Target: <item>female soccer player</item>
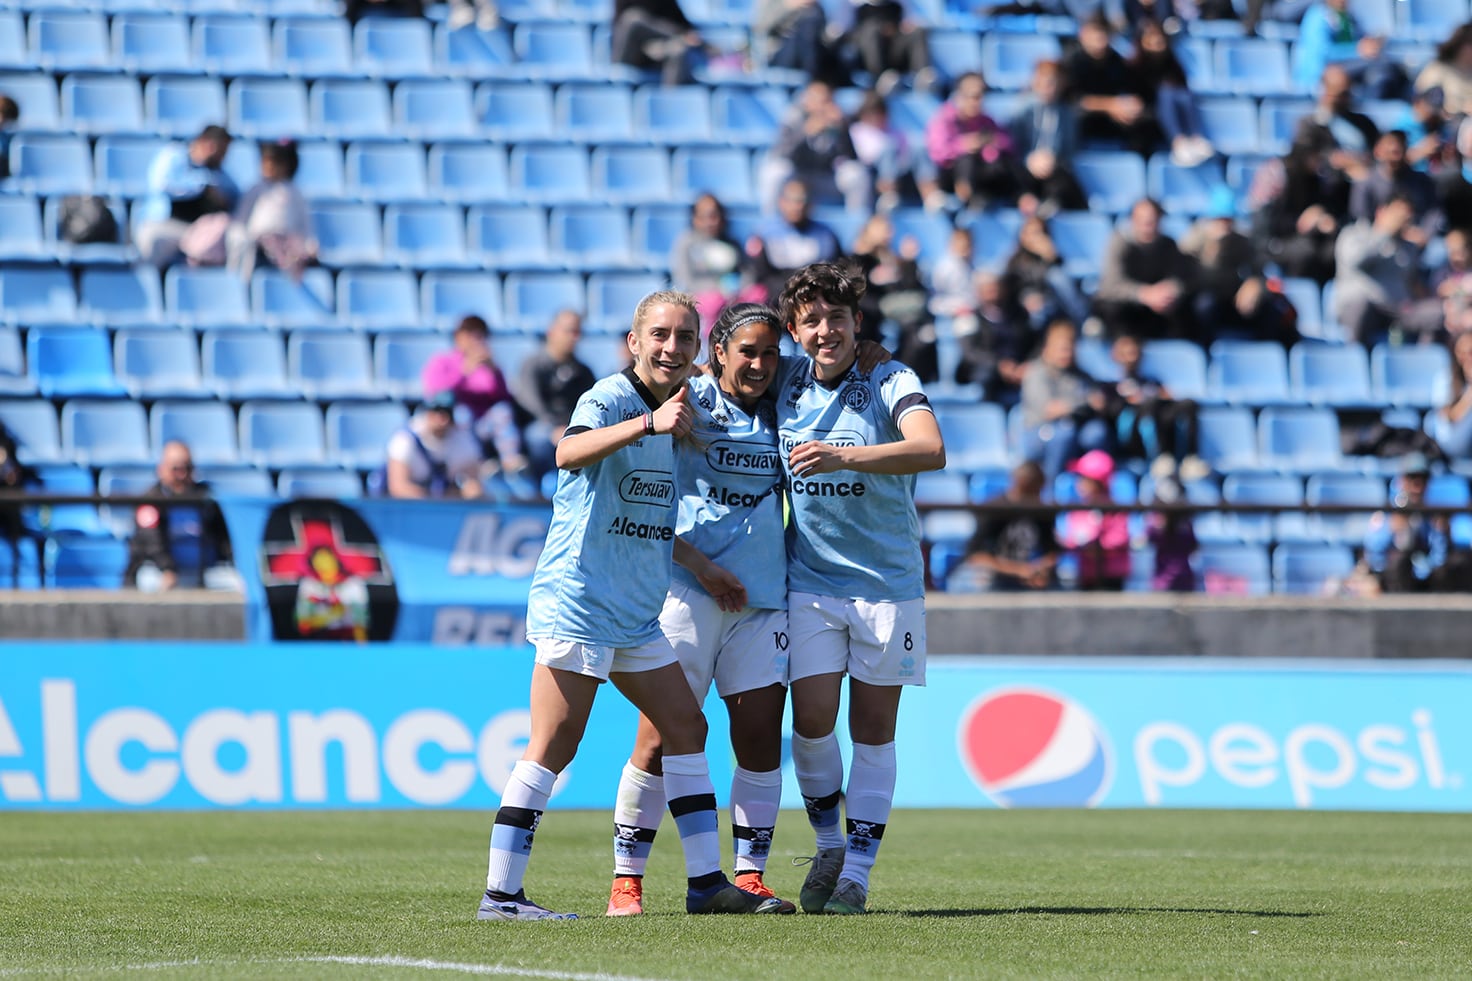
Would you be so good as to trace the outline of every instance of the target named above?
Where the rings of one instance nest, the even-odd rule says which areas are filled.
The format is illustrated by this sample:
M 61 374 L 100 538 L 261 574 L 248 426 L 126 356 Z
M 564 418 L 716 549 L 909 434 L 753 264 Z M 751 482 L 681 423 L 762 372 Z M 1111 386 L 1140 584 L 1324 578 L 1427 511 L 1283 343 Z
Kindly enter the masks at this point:
M 795 371 L 785 371 L 776 394 L 780 443 L 790 480 L 792 523 L 788 537 L 789 624 L 794 766 L 818 848 L 799 896 L 804 912 L 865 913 L 869 875 L 889 817 L 896 778 L 894 738 L 901 686 L 925 683 L 924 573 L 913 474 L 945 467 L 945 451 L 937 422 L 914 371 L 893 360 L 868 373 L 856 365 L 856 335 L 865 283 L 857 268 L 814 263 L 790 278 L 779 300 L 782 320 L 807 357 Z M 849 723 L 853 744 L 846 803 L 846 835 L 841 834 L 837 817 L 844 766 L 834 731 L 844 674 L 849 674 Z
M 676 512 L 673 442 L 689 435 L 694 414 L 685 382 L 699 347 L 699 323 L 692 297 L 665 290 L 645 297 L 636 308 L 627 341 L 634 361 L 628 370 L 602 380 L 581 397 L 555 455 L 560 473 L 546 545 L 537 564 L 529 596 L 527 634 L 537 650 L 530 695 L 531 732 L 524 755 L 510 776 L 491 832 L 486 892 L 476 914 L 482 920 L 572 919 L 576 914 L 556 913 L 529 900 L 522 886 L 534 835 L 557 776 L 575 756 L 600 682 L 610 679 L 651 722 L 664 740 L 664 781 L 686 854 L 688 912 L 774 912 L 780 902 L 737 890 L 721 872 L 714 796 L 704 752 L 706 722 L 657 620 L 668 589 Z

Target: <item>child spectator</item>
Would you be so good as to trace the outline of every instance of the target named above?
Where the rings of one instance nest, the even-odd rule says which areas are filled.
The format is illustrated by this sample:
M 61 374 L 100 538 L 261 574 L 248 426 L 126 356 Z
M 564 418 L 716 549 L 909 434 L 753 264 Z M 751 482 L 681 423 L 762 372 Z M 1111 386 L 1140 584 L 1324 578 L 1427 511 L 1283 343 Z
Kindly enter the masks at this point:
M 1155 510 L 1146 519 L 1147 539 L 1155 551 L 1151 588 L 1158 592 L 1195 592 L 1196 578 L 1191 562 L 1198 545 L 1190 515 L 1170 514 Z M 1157 508 L 1168 507 L 1185 503 L 1185 490 L 1177 478 L 1167 476 L 1156 480 L 1152 503 Z

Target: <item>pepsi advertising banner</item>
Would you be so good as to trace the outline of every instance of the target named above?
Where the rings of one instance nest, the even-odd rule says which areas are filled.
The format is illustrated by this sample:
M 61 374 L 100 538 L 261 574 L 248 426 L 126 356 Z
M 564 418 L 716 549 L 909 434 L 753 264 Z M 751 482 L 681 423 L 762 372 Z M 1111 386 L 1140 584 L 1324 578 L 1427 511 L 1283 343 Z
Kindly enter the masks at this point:
M 529 647 L 462 648 L 406 644 L 47 644 L 7 644 L 0 680 L 0 808 L 494 808 L 528 735 Z M 1364 664 L 1166 659 L 936 659 L 929 665 L 929 687 L 906 689 L 899 712 L 897 805 L 903 807 L 1155 807 L 1471 811 L 1472 667 L 1460 663 Z M 636 713 L 610 686 L 601 691 L 579 754 L 558 783 L 552 807 L 609 809 L 634 736 Z M 724 709 L 713 694 L 707 703 L 712 779 L 723 801 L 732 771 Z M 789 760 L 784 774 L 784 806 L 802 807 Z
M 526 597 L 550 522 L 550 507 L 369 499 L 348 502 L 224 498 L 220 500 L 246 593 L 247 638 L 260 641 L 398 641 L 458 645 L 499 646 L 523 644 Z

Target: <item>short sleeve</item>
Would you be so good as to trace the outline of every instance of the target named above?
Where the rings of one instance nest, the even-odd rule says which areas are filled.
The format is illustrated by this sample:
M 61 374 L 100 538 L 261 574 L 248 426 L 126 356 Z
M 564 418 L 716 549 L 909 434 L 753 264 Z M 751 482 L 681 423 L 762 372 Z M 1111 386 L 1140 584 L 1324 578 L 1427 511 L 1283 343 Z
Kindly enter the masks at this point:
M 918 376 L 913 370 L 892 360 L 876 369 L 875 375 L 880 398 L 896 426 L 912 411 L 921 410 L 933 413 Z
M 591 429 L 602 428 L 619 421 L 618 411 L 611 393 L 601 386 L 596 386 L 579 398 L 573 412 L 568 428 Z

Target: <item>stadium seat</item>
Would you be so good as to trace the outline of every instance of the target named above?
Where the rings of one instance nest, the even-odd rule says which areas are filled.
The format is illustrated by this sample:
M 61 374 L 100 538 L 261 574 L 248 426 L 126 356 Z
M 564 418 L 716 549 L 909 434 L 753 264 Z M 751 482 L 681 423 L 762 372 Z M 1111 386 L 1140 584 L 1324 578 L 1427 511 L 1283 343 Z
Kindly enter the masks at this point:
M 1147 177 L 1144 165 L 1137 154 L 1120 151 L 1090 151 L 1077 153 L 1073 162 L 1074 172 L 1089 199 L 1091 211 L 1125 214 L 1142 198 L 1147 195 Z
M 0 91 L 4 91 L 22 107 L 25 129 L 35 131 L 48 131 L 60 128 L 60 114 L 57 82 L 46 73 L 34 71 L 28 60 L 24 60 L 25 72 L 6 72 L 0 75 Z M 4 34 L 5 12 L 0 10 L 0 35 Z M 3 38 L 0 38 L 0 67 L 4 67 L 3 56 Z
M 21 324 L 70 323 L 76 318 L 76 298 L 69 275 L 61 269 L 45 266 L 18 266 L 0 267 L 0 321 Z
M 28 24 L 29 54 L 37 67 L 56 73 L 92 69 L 105 69 L 110 66 L 111 56 L 106 17 L 91 12 L 52 10 L 42 10 L 32 14 Z
M 1298 343 L 1289 352 L 1289 369 L 1292 391 L 1298 400 L 1313 405 L 1345 407 L 1373 405 L 1368 361 L 1364 350 L 1359 344 L 1329 345 Z
M 204 466 L 198 469 L 198 479 L 209 485 L 214 496 L 224 496 L 228 495 L 269 498 L 275 496 L 276 490 L 269 474 L 264 470 L 248 464 Z
M 0 588 L 10 588 L 24 590 L 38 589 L 41 584 L 41 564 L 36 543 L 32 538 L 18 538 L 14 543 L 0 543 Z
M 1199 412 L 1199 454 L 1219 472 L 1256 469 L 1259 465 L 1256 428 L 1251 412 L 1241 407 L 1203 407 Z
M 1292 304 L 1297 314 L 1297 329 L 1303 338 L 1330 341 L 1339 341 L 1343 338 L 1328 336 L 1321 312 L 1321 293 L 1319 285 L 1313 279 L 1286 277 L 1282 280 L 1282 293 Z
M 29 69 L 34 66 L 27 49 L 23 16 L 20 10 L 0 9 L 0 69 Z
M 154 137 L 105 136 L 97 141 L 95 152 L 95 185 L 97 194 L 135 199 L 148 193 L 148 171 L 153 161 L 161 150 L 168 145 L 166 140 Z
M 63 459 L 56 411 L 50 403 L 43 399 L 2 399 L 0 403 L 0 422 L 17 440 L 17 459 L 26 464 L 57 462 Z
M 1261 96 L 1277 95 L 1296 90 L 1290 75 L 1287 49 L 1280 41 L 1260 39 L 1226 39 L 1215 43 L 1214 76 L 1219 88 L 1238 94 Z
M 175 265 L 165 274 L 164 287 L 165 306 L 171 318 L 181 326 L 196 327 L 245 326 L 252 322 L 245 284 L 236 273 L 221 268 L 191 267 Z
M 1349 506 L 1361 506 L 1367 509 L 1362 514 L 1350 515 L 1314 514 L 1312 518 L 1322 537 L 1331 543 L 1356 546 L 1363 543 L 1370 515 L 1386 504 L 1388 498 L 1386 481 L 1382 478 L 1356 474 L 1332 473 L 1312 475 L 1308 478 L 1305 501 L 1311 508 L 1326 505 Z
M 500 280 L 492 273 L 435 270 L 425 273 L 421 281 L 421 322 L 424 327 L 444 330 L 454 327 L 461 318 L 469 314 L 479 315 L 494 327 L 502 321 Z
M 1211 347 L 1211 358 L 1207 372 L 1208 393 L 1231 404 L 1262 405 L 1291 402 L 1286 358 L 1281 346 L 1271 342 L 1233 341 L 1217 341 Z
M 1271 578 L 1268 553 L 1262 545 L 1236 544 L 1203 544 L 1196 554 L 1196 565 L 1200 573 L 1199 578 L 1206 592 L 1222 594 L 1265 595 L 1271 592 Z
M 665 202 L 672 198 L 669 152 L 660 147 L 601 146 L 593 151 L 591 165 L 593 195 L 595 199 L 607 202 L 636 204 Z
M 52 250 L 47 247 L 42 230 L 41 210 L 38 201 L 31 196 L 5 195 L 0 197 L 0 261 L 27 260 L 44 261 L 52 257 Z
M 390 403 L 372 403 L 336 402 L 326 409 L 326 442 L 327 458 L 337 465 L 360 470 L 371 469 L 384 463 L 386 447 L 390 437 L 407 423 L 408 415 L 402 405 Z
M 468 83 L 460 80 L 439 79 L 402 81 L 396 85 L 393 98 L 395 132 L 412 139 L 431 140 L 475 137 L 477 130 L 477 122 L 472 91 Z
M 469 267 L 465 239 L 465 214 L 458 206 L 427 204 L 409 205 L 392 205 L 384 210 L 385 259 L 409 268 Z
M 273 37 L 273 50 L 277 65 L 289 75 L 310 78 L 351 75 L 353 71 L 350 28 L 346 22 L 335 18 L 278 19 L 274 22 Z
M 284 328 L 335 327 L 337 323 L 334 307 L 335 285 L 330 274 L 324 269 L 306 269 L 300 283 L 276 269 L 258 268 L 253 274 L 251 285 L 251 300 L 254 319 L 267 327 Z
M 9 182 L 11 189 L 33 194 L 50 195 L 84 194 L 91 192 L 93 180 L 92 155 L 87 139 L 78 136 L 39 134 L 23 130 L 15 135 L 10 148 L 11 175 Z
M 1094 276 L 1098 274 L 1100 262 L 1113 232 L 1112 224 L 1106 216 L 1085 212 L 1064 212 L 1054 215 L 1048 222 L 1049 230 L 1068 273 L 1074 277 Z M 1005 259 L 1016 240 L 1014 235 L 1002 250 L 1005 254 L 999 257 Z M 974 229 L 973 233 L 981 246 L 981 238 Z
M 981 42 L 979 67 L 989 86 L 1005 90 L 1020 90 L 1028 87 L 1035 64 L 1040 60 L 1060 58 L 1060 47 L 1057 38 L 1038 34 L 1016 34 L 1004 32 L 988 32 Z M 967 51 L 963 52 L 967 58 L 955 67 L 963 70 L 975 70 L 978 64 Z M 955 74 L 947 72 L 954 79 Z
M 1086 374 L 1097 381 L 1110 382 L 1118 380 L 1120 375 L 1120 369 L 1111 357 L 1109 343 L 1103 338 L 1079 337 L 1076 342 L 1075 355 L 1076 365 Z
M 383 82 L 357 79 L 327 79 L 313 83 L 309 96 L 309 103 L 314 134 L 343 139 L 374 138 L 388 137 L 395 132 L 387 87 Z
M 561 264 L 552 257 L 546 212 L 540 207 L 524 205 L 500 205 L 470 208 L 467 217 L 470 255 L 488 268 L 513 270 L 558 268 Z
M 1145 376 L 1154 378 L 1164 384 L 1174 398 L 1200 400 L 1206 398 L 1206 359 L 1200 347 L 1192 342 L 1180 340 L 1155 340 L 1145 342 L 1142 350 L 1141 371 Z
M 353 31 L 354 61 L 357 69 L 372 77 L 392 79 L 416 78 L 436 74 L 430 25 L 422 20 L 406 18 L 379 18 L 369 17 L 358 22 Z
M 205 332 L 202 337 L 202 374 L 204 386 L 221 398 L 235 400 L 274 398 L 298 399 L 302 394 L 287 382 L 284 343 L 278 336 L 261 331 L 217 330 Z
M 681 205 L 649 205 L 634 208 L 632 216 L 631 232 L 635 254 L 647 268 L 667 269 L 675 240 L 689 227 L 689 207 Z
M 363 493 L 362 480 L 355 474 L 344 470 L 326 467 L 292 467 L 281 470 L 276 489 L 280 497 L 288 499 L 318 498 L 336 500 L 351 500 L 361 497 Z
M 136 12 L 126 12 L 115 15 L 112 21 L 111 36 L 114 63 L 130 74 L 148 76 L 171 72 L 188 73 L 194 70 L 193 56 L 189 36 L 189 22 L 186 17 L 169 14 L 151 14 Z
M 125 76 L 88 75 L 68 75 L 61 83 L 62 124 L 70 129 L 85 133 L 136 133 L 143 130 L 143 111 L 141 93 L 136 79 Z
M 340 398 L 357 398 L 368 399 L 381 397 L 373 382 L 371 355 L 368 339 L 361 335 L 341 332 L 311 331 L 294 333 L 288 338 L 287 357 L 288 380 L 302 392 L 307 399 L 323 401 Z
M 541 336 L 530 334 L 519 334 L 499 333 L 492 341 L 491 350 L 496 363 L 514 387 L 524 362 L 542 349 L 543 341 Z M 581 347 L 578 354 L 581 358 Z
M 433 334 L 386 332 L 378 335 L 374 342 L 374 361 L 376 382 L 380 390 L 391 399 L 408 400 L 422 397 L 421 373 L 424 365 L 430 357 L 447 349 L 444 340 Z M 499 344 L 499 337 L 492 342 Z
M 27 338 L 27 359 L 30 373 L 41 395 L 56 398 L 79 396 L 120 396 L 127 393 L 114 374 L 112 351 L 106 332 L 85 327 L 37 327 L 31 329 Z
M 1468 4 L 1463 0 L 1402 0 L 1394 4 L 1398 22 L 1395 31 L 1385 31 L 1381 35 L 1427 42 L 1440 43 L 1449 38 L 1459 25 L 1469 20 Z
M 584 285 L 582 276 L 574 273 L 540 272 L 512 272 L 505 277 L 503 298 L 506 318 L 509 324 L 526 331 L 542 331 L 558 311 L 569 308 L 581 313 L 587 310 Z
M 224 85 L 217 79 L 205 77 L 154 76 L 146 82 L 143 89 L 145 119 L 150 128 L 165 136 L 191 138 L 205 126 L 228 118 L 228 111 Z
M 1264 408 L 1259 420 L 1259 442 L 1262 462 L 1266 466 L 1289 472 L 1335 471 L 1344 466 L 1340 443 L 1340 427 L 1334 412 L 1328 409 L 1295 407 Z
M 948 469 L 963 472 L 973 472 L 1008 467 L 1009 461 L 1006 420 L 999 406 L 984 403 L 975 405 L 948 405 L 937 411 L 937 419 L 946 444 Z
M 778 133 L 782 109 L 781 105 L 774 106 L 765 101 L 761 90 L 740 86 L 716 86 L 711 93 L 712 136 L 717 140 L 732 144 L 753 147 L 769 147 Z
M 625 268 L 633 264 L 628 215 L 623 208 L 588 205 L 551 208 L 549 216 L 549 242 L 554 258 L 570 268 L 588 270 Z
M 34 395 L 35 391 L 35 384 L 26 371 L 24 354 L 19 332 L 16 327 L 0 327 L 0 396 L 9 397 Z
M 239 78 L 230 84 L 227 93 L 228 127 L 233 136 L 267 140 L 310 135 L 311 127 L 306 87 L 300 80 L 288 78 Z
M 196 64 L 212 75 L 230 77 L 257 74 L 271 74 L 275 73 L 269 31 L 269 22 L 266 18 L 226 16 L 203 16 L 193 20 L 193 39 Z
M 619 372 L 628 366 L 630 360 L 625 336 L 610 334 L 585 336 L 579 345 L 577 352 L 579 358 L 587 364 L 595 377 L 600 378 Z
M 510 184 L 513 194 L 530 202 L 548 202 L 575 203 L 587 200 L 591 197 L 588 152 L 579 146 L 529 145 L 515 145 L 510 154 Z
M 159 401 L 152 406 L 149 416 L 149 430 L 155 454 L 160 453 L 165 443 L 177 440 L 188 445 L 196 465 L 234 464 L 239 460 L 237 424 L 234 412 L 227 403 L 216 401 Z
M 61 415 L 61 443 L 66 456 L 77 463 L 92 467 L 128 464 L 144 464 L 152 462 L 146 416 L 140 403 L 129 400 L 98 401 L 74 398 L 63 405 Z
M 303 141 L 298 144 L 299 168 L 294 181 L 307 199 L 322 198 L 338 198 L 344 195 L 345 184 L 342 146 L 335 140 L 320 141 Z
M 555 138 L 552 88 L 547 84 L 522 82 L 484 84 L 476 90 L 476 110 L 486 136 L 492 140 L 513 143 L 535 140 L 549 140 Z
M 952 81 L 965 72 L 982 70 L 983 60 L 982 43 L 976 31 L 941 29 L 939 25 L 929 32 L 928 41 L 932 63 L 936 70 Z M 1013 88 L 1010 76 L 1003 74 L 993 84 L 1000 88 Z
M 1343 545 L 1284 543 L 1273 549 L 1272 568 L 1275 592 L 1287 594 L 1322 595 L 1336 583 L 1341 582 L 1351 574 L 1355 565 L 1354 554 L 1350 548 Z
M 1304 488 L 1302 480 L 1295 476 L 1266 473 L 1236 473 L 1225 476 L 1222 485 L 1222 501 L 1232 505 L 1301 506 L 1304 502 Z M 1302 514 L 1230 513 L 1222 515 L 1222 524 L 1233 538 L 1250 543 L 1267 543 L 1280 536 L 1274 532 L 1280 518 L 1301 519 L 1289 523 L 1302 525 Z
M 372 205 L 357 203 L 330 203 L 318 202 L 312 206 L 313 223 L 319 247 L 318 258 L 326 266 L 339 267 L 362 264 L 375 265 L 383 261 L 382 231 L 378 209 Z
M 701 193 L 714 190 L 727 207 L 756 204 L 757 200 L 750 158 L 745 150 L 736 148 L 708 147 L 679 147 L 673 151 L 671 176 L 673 193 L 677 200 L 692 201 Z
M 198 349 L 193 332 L 173 329 L 126 328 L 117 332 L 113 342 L 116 376 L 131 397 L 149 400 L 161 398 L 208 398 L 208 392 L 202 389 Z
M 1206 98 L 1197 100 L 1202 122 L 1203 132 L 1218 152 L 1230 156 L 1240 154 L 1253 154 L 1261 152 L 1260 132 L 1257 106 L 1250 98 L 1235 97 L 1231 98 Z
M 437 68 L 447 74 L 470 76 L 476 78 L 505 76 L 513 73 L 516 57 L 504 32 L 482 32 L 470 26 L 452 29 L 446 24 L 440 24 L 435 28 L 433 41 Z
M 545 22 L 518 23 L 513 34 L 513 47 L 519 61 L 518 69 L 529 77 L 557 80 L 586 78 L 594 74 L 595 55 L 587 27 L 581 24 Z
M 642 86 L 633 93 L 633 119 L 634 131 L 640 138 L 664 145 L 690 145 L 708 143 L 713 139 L 713 124 L 709 94 L 703 86 Z
M 1264 98 L 1259 111 L 1260 129 L 1259 140 L 1260 152 L 1276 155 L 1286 153 L 1290 146 L 1295 132 L 1302 119 L 1311 113 L 1314 107 L 1312 101 L 1300 98 L 1280 98 Z
M 337 283 L 337 309 L 340 323 L 363 329 L 401 329 L 415 326 L 419 322 L 418 286 L 412 273 L 398 270 L 349 270 L 340 274 Z
M 428 159 L 429 198 L 456 203 L 471 204 L 506 200 L 509 194 L 509 182 L 505 152 L 499 147 L 478 143 L 438 143 L 431 146 Z
M 94 267 L 81 270 L 79 281 L 79 320 L 106 326 L 146 326 L 164 323 L 164 307 L 157 274 L 150 268 L 126 267 Z
M 1376 399 L 1382 403 L 1428 410 L 1445 404 L 1449 398 L 1451 373 L 1449 356 L 1445 348 L 1438 345 L 1391 346 L 1379 345 L 1370 352 L 1370 368 Z
M 633 312 L 642 298 L 664 287 L 667 280 L 660 274 L 629 272 L 596 272 L 589 276 L 587 284 L 587 311 L 584 327 L 591 332 L 626 333 L 630 326 Z
M 326 462 L 324 451 L 322 413 L 315 404 L 248 401 L 241 407 L 239 415 L 240 448 L 242 457 L 257 466 L 278 469 L 289 466 L 318 465 Z
M 1149 161 L 1147 169 L 1149 195 L 1162 204 L 1168 215 L 1173 218 L 1206 214 L 1211 203 L 1214 190 L 1224 184 L 1220 168 L 1209 163 L 1187 168 L 1172 163 L 1167 154 L 1156 154 Z
M 390 202 L 416 202 L 427 197 L 427 180 L 425 170 L 425 152 L 420 144 L 385 142 L 361 142 L 348 145 L 346 156 L 346 190 L 349 195 L 367 201 Z
M 922 268 L 931 268 L 947 251 L 954 224 L 946 216 L 933 214 L 922 208 L 897 208 L 889 214 L 894 230 L 894 246 L 908 237 L 914 239 L 919 249 L 919 261 Z
M 121 585 L 128 560 L 128 544 L 109 537 L 69 537 L 47 539 L 45 546 L 45 586 L 49 589 L 102 589 L 115 590 Z

